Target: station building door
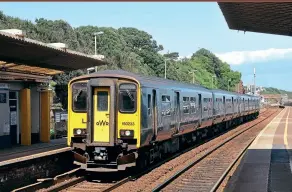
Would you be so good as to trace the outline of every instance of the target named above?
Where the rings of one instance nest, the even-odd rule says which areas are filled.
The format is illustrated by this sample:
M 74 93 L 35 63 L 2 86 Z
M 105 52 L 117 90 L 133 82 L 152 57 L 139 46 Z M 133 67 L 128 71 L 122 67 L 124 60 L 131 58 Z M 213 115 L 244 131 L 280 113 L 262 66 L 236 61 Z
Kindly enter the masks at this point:
M 2 89 L 0 86 L 0 148 L 3 148 L 8 147 L 11 145 L 10 134 L 10 126 L 9 128 L 10 122 L 9 105 L 8 100 L 8 96 L 9 92 L 8 89 Z
M 19 144 L 19 136 L 18 138 L 19 132 L 19 116 L 18 95 L 18 91 L 11 91 L 1 84 L 0 87 L 0 148 L 5 148 L 9 147 L 13 145 Z
M 19 142 L 19 117 L 18 96 L 18 92 L 16 91 L 9 91 L 9 99 L 10 117 L 10 134 L 11 144 L 14 145 L 18 144 Z

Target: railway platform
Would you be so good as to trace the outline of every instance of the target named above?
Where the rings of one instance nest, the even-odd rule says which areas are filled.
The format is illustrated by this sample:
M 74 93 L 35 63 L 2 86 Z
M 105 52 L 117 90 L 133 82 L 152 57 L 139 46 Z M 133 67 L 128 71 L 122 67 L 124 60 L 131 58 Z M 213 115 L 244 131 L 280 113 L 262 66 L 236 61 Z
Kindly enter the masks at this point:
M 49 143 L 38 143 L 28 146 L 18 146 L 0 150 L 0 166 L 3 166 L 9 164 L 32 159 L 42 157 L 49 155 L 63 152 L 71 150 L 70 149 L 66 143 L 66 138 L 59 138 L 61 139 L 56 139 L 52 140 L 51 139 Z
M 239 192 L 254 191 L 258 192 L 275 191 L 292 191 L 292 184 L 291 180 L 292 176 L 292 165 L 291 167 L 292 158 L 292 107 L 287 107 L 279 113 L 260 133 L 252 143 L 243 157 L 239 165 L 230 179 L 227 184 L 224 191 L 234 191 Z
M 4 150 L 0 150 L 0 191 L 11 191 L 16 188 L 18 188 L 34 183 L 37 179 L 42 178 L 49 178 L 62 173 L 66 172 L 75 168 L 76 167 L 73 163 L 73 155 L 71 152 L 71 148 L 67 146 L 65 137 L 60 139 L 51 140 L 47 143 L 41 143 L 33 144 L 29 146 L 23 146 L 11 147 Z

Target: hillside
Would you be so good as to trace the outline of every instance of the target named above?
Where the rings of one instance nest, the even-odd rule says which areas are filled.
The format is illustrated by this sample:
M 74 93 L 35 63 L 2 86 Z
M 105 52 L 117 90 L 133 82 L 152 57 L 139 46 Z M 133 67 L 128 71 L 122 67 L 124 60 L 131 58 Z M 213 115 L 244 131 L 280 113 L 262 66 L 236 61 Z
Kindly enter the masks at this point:
M 111 27 L 87 26 L 82 26 L 75 28 L 65 21 L 61 20 L 57 20 L 53 21 L 42 18 L 37 19 L 33 22 L 9 16 L 0 11 L 0 29 L 6 29 L 17 28 L 25 31 L 27 37 L 47 43 L 58 42 L 66 43 L 70 49 L 82 52 L 88 54 L 94 54 L 94 32 L 102 31 L 105 33 L 98 37 L 97 46 L 97 53 L 104 55 L 109 65 L 99 67 L 99 69 L 120 69 L 141 74 L 155 76 L 164 77 L 164 61 L 167 57 L 167 78 L 184 82 L 192 82 L 193 77 L 191 71 L 196 70 L 195 75 L 195 82 L 209 88 L 212 88 L 212 76 L 215 75 L 213 87 L 226 90 L 228 86 L 228 80 L 231 79 L 230 86 L 230 90 L 234 90 L 241 77 L 241 73 L 231 70 L 229 65 L 223 62 L 212 53 L 205 49 L 201 49 L 194 53 L 190 59 L 186 59 L 178 60 L 179 52 L 173 52 L 163 55 L 159 53 L 164 49 L 162 45 L 158 44 L 151 34 L 135 28 L 128 27 L 124 27 L 116 29 Z M 56 83 L 56 94 L 65 109 L 67 102 L 67 84 L 70 79 L 79 75 L 84 74 L 85 70 L 78 70 L 58 75 L 53 78 Z
M 287 94 L 289 98 L 292 98 L 292 92 L 287 91 L 271 87 L 266 87 L 263 89 L 265 90 L 260 93 L 263 94 Z

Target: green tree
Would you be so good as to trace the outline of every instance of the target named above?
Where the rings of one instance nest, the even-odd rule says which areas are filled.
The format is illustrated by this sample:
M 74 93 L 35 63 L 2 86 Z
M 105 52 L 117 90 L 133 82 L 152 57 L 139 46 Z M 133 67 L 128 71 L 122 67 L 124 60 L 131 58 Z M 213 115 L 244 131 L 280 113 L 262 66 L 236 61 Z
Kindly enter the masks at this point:
M 212 79 L 214 88 L 227 89 L 228 81 L 230 78 L 230 90 L 234 90 L 236 85 L 240 80 L 241 76 L 240 72 L 231 70 L 229 65 L 223 62 L 210 51 L 205 49 L 201 49 L 194 53 L 191 58 L 179 59 L 179 52 L 169 52 L 165 54 L 159 54 L 164 49 L 162 45 L 158 44 L 151 34 L 135 28 L 129 27 L 122 27 L 117 29 L 110 27 L 86 26 L 82 26 L 75 28 L 65 21 L 61 20 L 57 20 L 53 21 L 42 18 L 36 19 L 34 23 L 29 21 L 7 16 L 0 11 L 0 29 L 16 28 L 26 31 L 26 37 L 48 43 L 59 42 L 66 43 L 70 49 L 89 54 L 94 54 L 95 46 L 93 33 L 100 31 L 105 32 L 97 37 L 97 53 L 105 56 L 105 59 L 108 64 L 104 66 L 98 66 L 97 70 L 116 69 L 120 69 L 149 76 L 155 76 L 164 77 L 164 62 L 167 58 L 167 78 L 183 82 L 191 83 L 193 77 L 190 71 L 195 70 L 195 83 L 212 89 Z M 86 73 L 85 69 L 62 73 L 53 77 L 53 79 L 56 83 L 55 87 L 56 101 L 60 102 L 64 108 L 67 108 L 67 85 L 70 80 L 75 77 Z M 215 75 L 216 79 L 212 78 Z

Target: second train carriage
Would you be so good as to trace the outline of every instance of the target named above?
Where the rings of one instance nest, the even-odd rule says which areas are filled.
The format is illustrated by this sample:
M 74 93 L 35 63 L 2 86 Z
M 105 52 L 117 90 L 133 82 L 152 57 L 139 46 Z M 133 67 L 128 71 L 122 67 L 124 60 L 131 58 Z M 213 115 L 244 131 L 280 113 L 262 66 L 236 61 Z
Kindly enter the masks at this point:
M 155 157 L 159 157 L 163 154 L 177 151 L 180 146 L 180 138 L 194 140 L 202 135 L 206 134 L 206 127 L 221 124 L 225 122 L 238 121 L 243 120 L 247 115 L 257 117 L 259 110 L 259 98 L 254 96 L 245 95 L 219 90 L 211 90 L 203 87 L 155 77 L 147 77 L 119 70 L 108 70 L 78 77 L 71 80 L 68 86 L 68 104 L 69 108 L 68 127 L 68 144 L 74 148 L 81 158 L 79 161 L 84 168 L 88 170 L 100 170 L 100 168 L 106 168 L 112 170 L 122 170 L 128 167 L 135 166 L 137 162 L 137 158 L 144 163 L 153 161 Z

